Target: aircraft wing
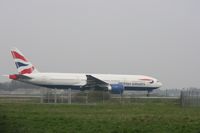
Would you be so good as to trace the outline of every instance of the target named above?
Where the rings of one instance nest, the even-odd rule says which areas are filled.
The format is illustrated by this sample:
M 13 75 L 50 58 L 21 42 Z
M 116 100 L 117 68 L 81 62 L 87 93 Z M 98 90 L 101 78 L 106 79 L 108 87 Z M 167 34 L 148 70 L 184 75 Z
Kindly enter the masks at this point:
M 87 79 L 87 81 L 86 85 L 83 86 L 83 88 L 93 89 L 104 90 L 109 84 L 108 83 L 101 80 L 91 75 L 86 75 Z

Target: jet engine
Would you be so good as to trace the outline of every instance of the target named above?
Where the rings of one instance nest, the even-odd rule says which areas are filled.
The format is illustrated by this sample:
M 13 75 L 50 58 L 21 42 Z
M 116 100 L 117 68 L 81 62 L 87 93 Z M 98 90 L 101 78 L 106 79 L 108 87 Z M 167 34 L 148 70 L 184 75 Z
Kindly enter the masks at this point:
M 110 84 L 112 85 L 108 86 L 108 89 L 111 93 L 116 94 L 122 94 L 124 90 L 124 86 L 121 84 Z

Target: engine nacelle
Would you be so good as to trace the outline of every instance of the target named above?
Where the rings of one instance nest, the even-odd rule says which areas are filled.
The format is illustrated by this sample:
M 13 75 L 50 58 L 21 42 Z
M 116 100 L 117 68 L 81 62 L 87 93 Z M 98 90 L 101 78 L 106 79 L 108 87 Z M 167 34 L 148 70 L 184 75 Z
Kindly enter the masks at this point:
M 124 86 L 121 84 L 111 84 L 108 88 L 109 91 L 114 94 L 122 94 L 124 90 Z

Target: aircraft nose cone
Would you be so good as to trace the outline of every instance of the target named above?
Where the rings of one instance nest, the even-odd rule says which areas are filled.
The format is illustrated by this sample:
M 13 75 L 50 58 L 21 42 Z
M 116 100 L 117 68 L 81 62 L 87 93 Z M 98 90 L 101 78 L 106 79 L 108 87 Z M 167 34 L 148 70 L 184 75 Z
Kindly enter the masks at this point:
M 160 81 L 158 84 L 159 87 L 162 87 L 163 85 Z

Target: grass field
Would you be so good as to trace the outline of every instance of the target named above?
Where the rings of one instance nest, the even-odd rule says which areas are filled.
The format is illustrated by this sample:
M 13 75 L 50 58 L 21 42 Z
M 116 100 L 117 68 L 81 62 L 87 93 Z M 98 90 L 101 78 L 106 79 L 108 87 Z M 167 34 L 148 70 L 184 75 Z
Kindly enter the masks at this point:
M 177 102 L 165 102 L 162 101 L 158 102 L 141 102 L 129 104 L 125 104 L 93 105 L 76 105 L 54 104 L 41 104 L 19 103 L 0 103 L 0 133 L 143 133 L 141 132 L 150 133 L 200 133 L 200 108 L 183 108 L 179 106 Z

